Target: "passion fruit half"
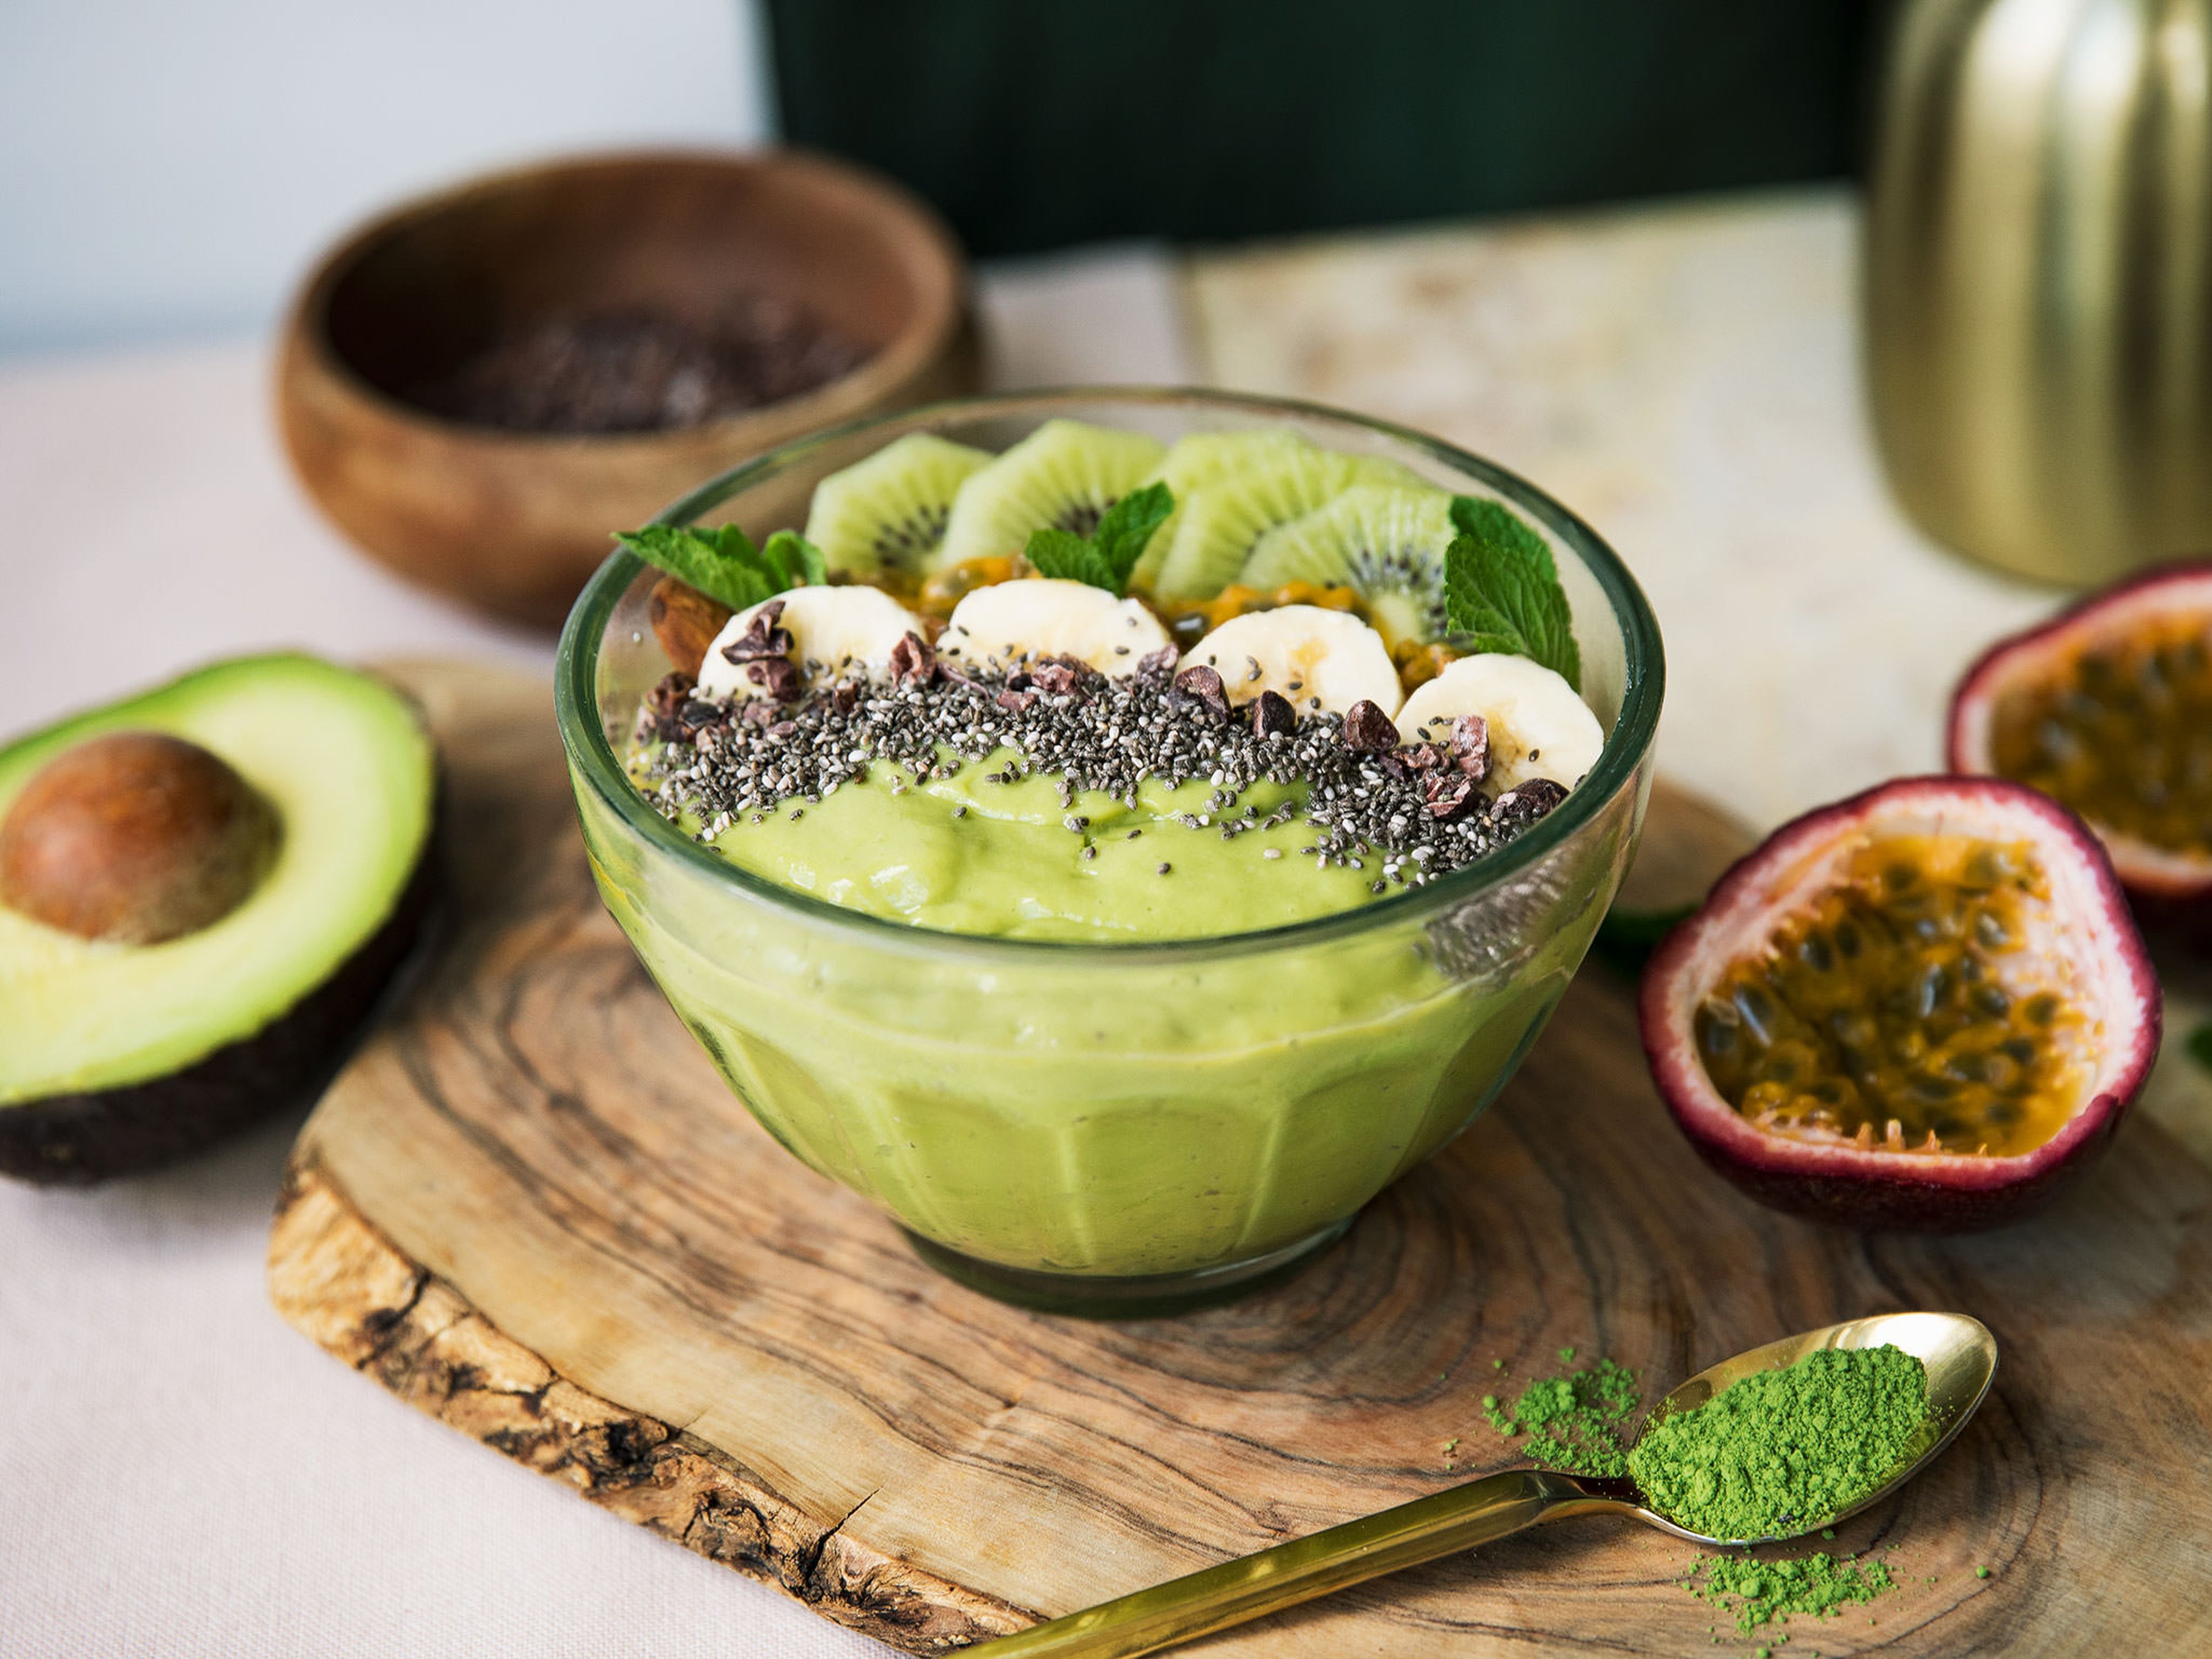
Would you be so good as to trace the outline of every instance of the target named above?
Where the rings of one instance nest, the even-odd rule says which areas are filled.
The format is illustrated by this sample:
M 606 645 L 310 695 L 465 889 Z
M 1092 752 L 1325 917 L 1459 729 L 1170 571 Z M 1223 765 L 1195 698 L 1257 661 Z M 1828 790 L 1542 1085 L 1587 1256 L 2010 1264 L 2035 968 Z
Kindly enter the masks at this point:
M 2101 1153 L 2147 1079 L 2160 1039 L 2160 1000 L 2152 967 L 2106 856 L 2080 818 L 2039 792 L 1998 779 L 1940 777 L 1896 781 L 1793 821 L 1728 871 L 1699 909 L 1662 942 L 1640 981 L 1640 1030 L 1654 1077 L 1669 1111 L 1705 1161 L 1762 1203 L 1827 1221 L 1863 1226 L 1960 1231 L 2006 1222 L 2051 1198 Z
M 2158 568 L 2090 597 L 2038 627 L 1998 642 L 1972 667 L 1955 692 L 1948 720 L 1948 763 L 1954 771 L 2010 778 L 2051 795 L 2084 818 L 2101 839 L 2139 916 L 2147 925 L 2175 926 L 2212 938 L 2212 562 Z

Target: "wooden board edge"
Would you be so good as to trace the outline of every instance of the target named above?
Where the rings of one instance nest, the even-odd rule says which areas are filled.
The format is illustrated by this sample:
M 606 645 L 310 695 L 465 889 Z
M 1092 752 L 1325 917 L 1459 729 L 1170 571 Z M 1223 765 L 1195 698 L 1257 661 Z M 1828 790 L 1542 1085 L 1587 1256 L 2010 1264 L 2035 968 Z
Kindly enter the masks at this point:
M 672 1425 L 580 1389 L 487 1321 L 453 1285 L 409 1260 L 360 1212 L 311 1151 L 301 1148 L 289 1164 L 271 1229 L 266 1272 L 270 1297 L 285 1321 L 336 1358 L 427 1414 L 573 1490 L 611 1513 L 780 1589 L 821 1616 L 912 1653 L 939 1654 L 1030 1626 L 1038 1615 L 925 1572 L 849 1539 L 841 1530 L 850 1514 L 826 1526 L 807 1516 L 726 1452 Z

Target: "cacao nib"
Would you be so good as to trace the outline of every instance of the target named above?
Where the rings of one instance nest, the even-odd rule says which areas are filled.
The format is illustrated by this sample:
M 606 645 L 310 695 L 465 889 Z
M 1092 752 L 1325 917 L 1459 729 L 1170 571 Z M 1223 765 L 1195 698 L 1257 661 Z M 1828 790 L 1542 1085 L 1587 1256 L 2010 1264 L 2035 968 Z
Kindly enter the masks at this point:
M 1288 700 L 1272 690 L 1266 690 L 1255 702 L 1253 711 L 1254 732 L 1260 738 L 1294 736 L 1297 724 L 1295 710 Z
M 689 700 L 696 683 L 691 675 L 678 672 L 673 672 L 663 677 L 654 686 L 650 695 L 651 708 L 657 720 L 664 720 L 673 717 L 684 702 Z
M 1079 679 L 1083 665 L 1056 659 L 1046 659 L 1031 668 L 1030 678 L 1038 690 L 1052 696 L 1064 695 L 1074 690 Z
M 448 373 L 407 388 L 410 400 L 468 423 L 509 431 L 591 434 L 658 431 L 690 427 L 784 400 L 848 373 L 871 355 L 868 347 L 823 321 L 795 301 L 763 289 L 733 293 L 712 313 L 679 312 L 647 304 L 563 309 L 507 325 Z
M 745 678 L 752 683 L 762 687 L 779 703 L 789 703 L 796 701 L 804 694 L 802 678 L 797 665 L 782 655 L 771 655 L 748 661 L 744 668 Z
M 1451 754 L 1459 769 L 1471 780 L 1479 782 L 1488 775 L 1489 761 L 1486 720 L 1480 715 L 1462 715 L 1455 719 L 1449 740 Z
M 1421 774 L 1420 782 L 1428 811 L 1437 819 L 1449 819 L 1466 809 L 1471 803 L 1480 799 L 1474 778 L 1455 769 L 1436 769 Z
M 926 684 L 936 676 L 938 665 L 934 647 L 915 632 L 908 631 L 894 645 L 889 660 L 890 672 L 896 685 Z
M 1377 704 L 1364 699 L 1355 703 L 1345 716 L 1343 730 L 1346 746 L 1357 751 L 1386 753 L 1397 748 L 1399 738 L 1397 728 Z
M 1382 763 L 1385 770 L 1395 778 L 1416 777 L 1444 766 L 1444 753 L 1439 745 L 1431 743 L 1418 742 L 1402 745 L 1383 757 Z
M 722 648 L 722 656 L 733 664 L 742 664 L 776 657 L 787 657 L 794 644 L 793 636 L 777 624 L 785 607 L 781 600 L 772 600 L 760 607 L 740 637 Z
M 1171 673 L 1180 658 L 1176 647 L 1170 644 L 1149 653 L 1139 659 L 1139 673 L 1148 675 Z
M 1551 779 L 1538 777 L 1525 781 L 1497 798 L 1491 806 L 1492 820 L 1501 824 L 1525 825 L 1546 816 L 1567 797 L 1567 789 Z
M 698 732 L 723 718 L 723 709 L 695 697 L 696 683 L 690 675 L 672 672 L 657 683 L 649 698 L 656 735 L 665 742 L 691 743 Z
M 1176 675 L 1172 684 L 1171 700 L 1183 707 L 1203 705 L 1218 717 L 1226 717 L 1230 706 L 1222 677 L 1213 669 L 1204 665 L 1194 665 Z
M 1034 691 L 1015 689 L 1011 684 L 996 693 L 994 700 L 998 706 L 1014 713 L 1024 713 L 1038 701 L 1039 694 Z

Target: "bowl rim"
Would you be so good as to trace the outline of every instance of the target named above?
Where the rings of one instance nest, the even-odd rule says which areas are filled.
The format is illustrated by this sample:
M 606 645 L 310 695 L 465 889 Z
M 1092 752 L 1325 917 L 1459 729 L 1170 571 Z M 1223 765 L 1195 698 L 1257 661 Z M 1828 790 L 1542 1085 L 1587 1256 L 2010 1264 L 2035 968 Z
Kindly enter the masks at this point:
M 1071 404 L 1169 407 L 1192 403 L 1260 417 L 1289 415 L 1356 425 L 1413 447 L 1480 481 L 1537 519 L 1575 550 L 1607 597 L 1623 638 L 1625 677 L 1620 712 L 1592 769 L 1559 806 L 1498 851 L 1428 882 L 1340 911 L 1250 932 L 1164 939 L 1059 940 L 963 933 L 873 915 L 782 886 L 714 856 L 662 818 L 631 783 L 603 728 L 596 699 L 598 656 L 616 608 L 646 563 L 625 549 L 611 552 L 580 593 L 562 629 L 555 665 L 556 720 L 572 770 L 635 836 L 713 882 L 877 946 L 1038 963 L 1097 957 L 1127 963 L 1245 956 L 1354 934 L 1451 908 L 1504 885 L 1571 841 L 1638 778 L 1656 736 L 1665 680 L 1663 646 L 1656 618 L 1629 568 L 1592 527 L 1553 497 L 1504 466 L 1412 428 L 1309 401 L 1191 386 L 1130 385 L 1037 388 L 949 400 L 856 420 L 811 434 L 732 466 L 672 503 L 653 522 L 683 526 L 819 448 L 867 432 L 950 416 L 1051 418 Z
M 796 145 L 743 149 L 702 144 L 624 147 L 564 153 L 482 171 L 391 203 L 343 233 L 313 263 L 287 308 L 280 336 L 286 356 L 297 356 L 342 393 L 397 423 L 484 447 L 536 452 L 587 447 L 601 453 L 747 441 L 771 433 L 779 444 L 799 416 L 809 435 L 824 422 L 859 417 L 855 412 L 915 378 L 959 333 L 969 300 L 965 258 L 948 226 L 929 205 L 894 181 L 853 162 Z M 376 246 L 434 214 L 489 199 L 526 183 L 658 164 L 755 174 L 785 173 L 852 191 L 899 222 L 908 252 L 902 261 L 918 291 L 918 305 L 902 329 L 848 372 L 789 398 L 691 425 L 638 432 L 590 433 L 518 430 L 471 423 L 437 413 L 373 383 L 337 349 L 330 333 L 330 307 L 337 288 Z

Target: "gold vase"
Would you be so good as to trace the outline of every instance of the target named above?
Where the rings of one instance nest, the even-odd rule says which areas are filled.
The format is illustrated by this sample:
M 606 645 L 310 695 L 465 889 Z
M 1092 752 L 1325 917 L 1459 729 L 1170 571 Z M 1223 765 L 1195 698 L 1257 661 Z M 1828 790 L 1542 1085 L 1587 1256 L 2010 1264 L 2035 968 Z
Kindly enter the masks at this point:
M 1896 18 L 1881 90 L 1867 210 L 1863 295 L 1872 416 L 1882 460 L 1902 504 L 1931 536 L 1972 556 L 2033 578 L 2071 584 L 2097 583 L 2159 558 L 2212 550 L 2212 0 L 1910 0 Z

